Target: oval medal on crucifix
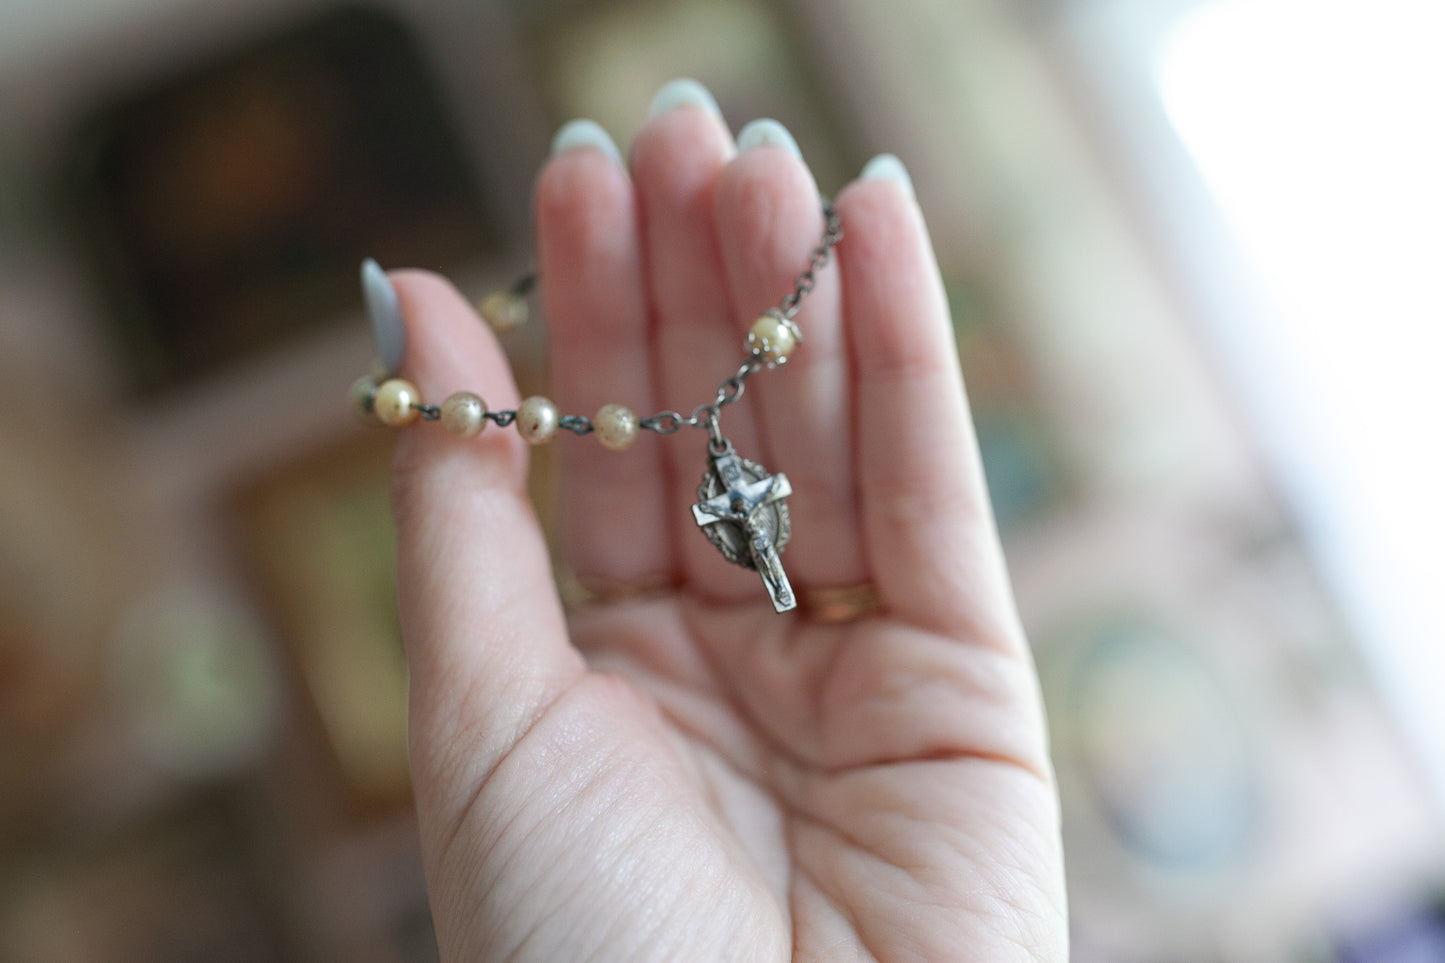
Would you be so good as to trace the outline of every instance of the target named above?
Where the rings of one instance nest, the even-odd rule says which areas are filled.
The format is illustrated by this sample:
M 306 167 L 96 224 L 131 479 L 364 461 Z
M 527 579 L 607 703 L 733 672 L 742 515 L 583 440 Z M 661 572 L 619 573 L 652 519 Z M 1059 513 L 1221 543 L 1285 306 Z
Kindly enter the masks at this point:
M 695 521 L 728 561 L 758 571 L 777 612 L 788 611 L 797 605 L 779 557 L 790 535 L 790 520 L 785 500 L 791 493 L 791 487 L 785 474 L 770 475 L 761 465 L 736 455 L 729 443 L 721 450 L 710 450 L 711 463 L 697 490 L 698 504 L 693 506 Z

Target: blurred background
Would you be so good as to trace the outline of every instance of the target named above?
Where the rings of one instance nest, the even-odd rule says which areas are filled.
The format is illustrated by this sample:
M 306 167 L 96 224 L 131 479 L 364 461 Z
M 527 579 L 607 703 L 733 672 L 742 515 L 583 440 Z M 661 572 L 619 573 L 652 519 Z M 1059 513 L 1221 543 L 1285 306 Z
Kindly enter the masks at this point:
M 1063 802 L 1076 961 L 1445 961 L 1445 595 L 1438 587 L 1445 533 L 1441 439 L 1445 242 L 1445 9 L 1431 0 L 785 0 L 374 0 L 365 4 L 261 0 L 0 0 L 0 937 L 0 961 L 427 960 L 435 956 L 405 775 L 404 674 L 394 617 L 386 472 L 390 439 L 349 417 L 345 389 L 371 360 L 356 278 L 360 258 L 441 269 L 478 296 L 528 267 L 530 183 L 556 126 L 577 115 L 599 119 L 625 148 L 654 90 L 673 76 L 695 76 L 715 93 L 732 127 L 770 115 L 794 132 L 824 191 L 834 192 L 879 150 L 899 153 L 912 174 L 944 268 L 996 509 L 1045 688 Z M 524 383 L 541 384 L 540 324 L 507 337 Z

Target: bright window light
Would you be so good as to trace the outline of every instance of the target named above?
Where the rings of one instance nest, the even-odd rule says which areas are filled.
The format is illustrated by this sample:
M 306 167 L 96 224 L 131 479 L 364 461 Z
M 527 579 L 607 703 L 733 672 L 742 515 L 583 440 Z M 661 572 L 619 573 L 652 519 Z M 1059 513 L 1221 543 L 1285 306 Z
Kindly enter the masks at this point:
M 1182 21 L 1162 49 L 1157 76 L 1167 112 L 1263 288 L 1279 329 L 1259 332 L 1260 350 L 1273 351 L 1279 383 L 1263 395 L 1281 406 L 1305 440 L 1299 475 L 1316 488 L 1302 496 L 1320 509 L 1313 532 L 1371 655 L 1419 735 L 1441 799 L 1445 799 L 1445 707 L 1434 693 L 1445 677 L 1445 52 L 1445 5 L 1436 0 L 1224 0 L 1200 7 Z

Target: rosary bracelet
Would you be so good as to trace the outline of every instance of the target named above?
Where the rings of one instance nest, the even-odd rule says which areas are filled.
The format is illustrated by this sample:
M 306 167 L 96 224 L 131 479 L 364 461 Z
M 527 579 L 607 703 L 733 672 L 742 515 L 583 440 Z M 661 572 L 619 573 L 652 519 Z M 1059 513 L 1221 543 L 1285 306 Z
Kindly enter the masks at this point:
M 760 464 L 738 456 L 719 426 L 722 409 L 742 397 L 747 379 L 759 371 L 784 365 L 804 337 L 795 320 L 802 299 L 815 287 L 817 274 L 842 236 L 841 223 L 831 203 L 823 202 L 824 231 L 804 270 L 796 276 L 793 291 L 757 318 L 745 338 L 747 355 L 734 373 L 720 384 L 711 402 L 697 405 L 687 417 L 672 409 L 642 418 L 621 404 L 606 404 L 592 417 L 561 414 L 555 402 L 540 396 L 528 397 L 514 410 L 490 411 L 481 396 L 467 391 L 454 392 L 439 405 L 424 402 L 417 387 L 404 379 L 364 376 L 353 384 L 350 395 L 353 408 L 365 419 L 397 428 L 419 420 L 440 423 L 447 432 L 462 438 L 476 437 L 490 421 L 500 427 L 515 425 L 521 437 L 531 445 L 546 443 L 561 429 L 580 435 L 595 433 L 603 447 L 618 451 L 632 446 L 641 430 L 672 436 L 686 426 L 707 431 L 709 465 L 701 481 L 692 510 L 695 522 L 728 562 L 758 571 L 777 613 L 793 610 L 798 603 L 778 557 L 790 537 L 790 521 L 785 499 L 793 492 L 784 473 L 769 474 Z M 515 303 L 530 290 L 536 279 L 529 276 L 500 297 Z M 516 313 L 493 298 L 485 315 Z

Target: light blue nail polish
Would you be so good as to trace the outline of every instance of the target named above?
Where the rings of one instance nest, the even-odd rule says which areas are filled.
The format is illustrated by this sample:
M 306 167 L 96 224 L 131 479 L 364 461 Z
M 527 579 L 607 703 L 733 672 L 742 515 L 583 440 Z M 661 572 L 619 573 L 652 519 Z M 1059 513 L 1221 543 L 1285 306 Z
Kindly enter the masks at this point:
M 802 155 L 794 138 L 780 122 L 770 119 L 757 119 L 748 124 L 738 133 L 737 146 L 741 152 L 761 145 L 782 148 L 801 161 Z
M 551 145 L 551 154 L 555 156 L 573 149 L 591 148 L 601 151 L 619 166 L 623 166 L 622 156 L 614 141 L 600 125 L 590 119 L 575 119 L 562 126 L 555 135 Z
M 698 81 L 688 78 L 677 78 L 663 85 L 658 91 L 651 102 L 647 116 L 651 118 L 677 107 L 690 106 L 699 107 L 720 118 L 721 112 L 716 101 L 708 90 Z
M 396 291 L 384 271 L 375 260 L 368 258 L 361 265 L 361 282 L 377 360 L 388 376 L 395 374 L 399 368 L 406 350 L 406 331 Z
M 899 158 L 888 152 L 876 156 L 865 164 L 860 175 L 860 180 L 888 180 L 899 184 L 911 199 L 916 197 L 911 178 Z

